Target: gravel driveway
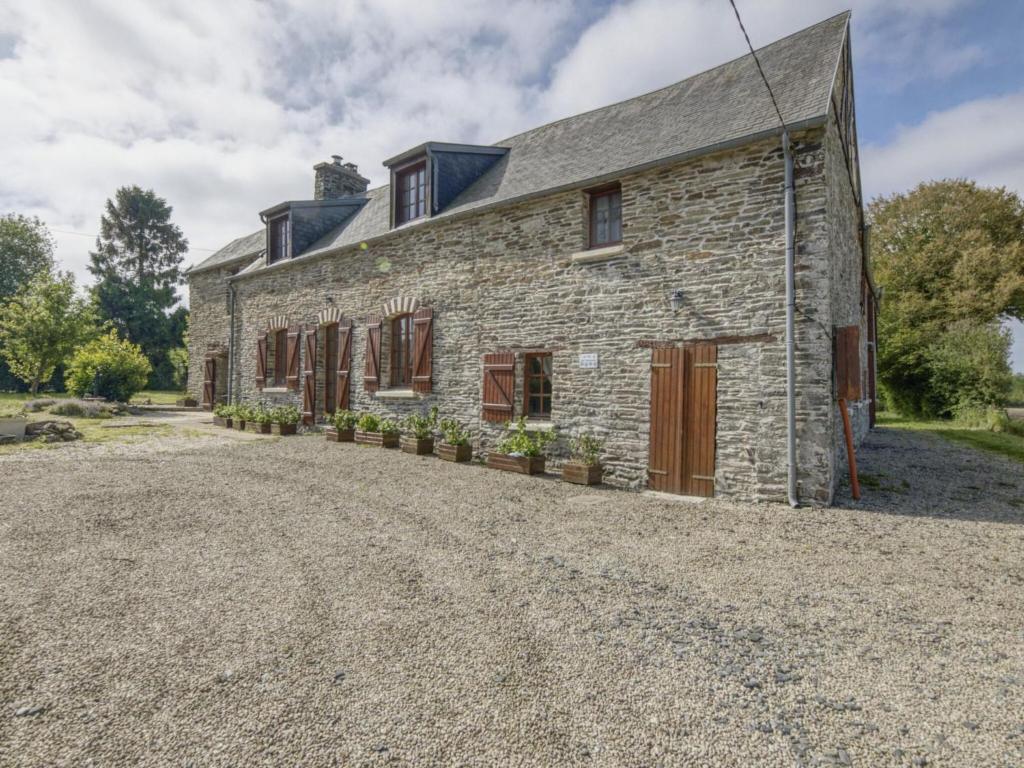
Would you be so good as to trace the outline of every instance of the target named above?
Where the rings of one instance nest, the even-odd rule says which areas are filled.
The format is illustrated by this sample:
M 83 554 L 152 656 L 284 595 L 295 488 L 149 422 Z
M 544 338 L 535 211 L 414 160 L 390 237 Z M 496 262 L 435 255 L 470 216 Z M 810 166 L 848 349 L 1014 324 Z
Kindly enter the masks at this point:
M 131 445 L 72 445 L 0 458 L 0 766 L 500 765 L 587 766 L 1024 765 L 1024 483 L 1020 465 L 917 434 L 879 430 L 861 455 L 870 479 L 861 506 L 826 510 L 672 501 L 608 490 L 595 490 L 308 437 L 246 439 L 213 431 Z

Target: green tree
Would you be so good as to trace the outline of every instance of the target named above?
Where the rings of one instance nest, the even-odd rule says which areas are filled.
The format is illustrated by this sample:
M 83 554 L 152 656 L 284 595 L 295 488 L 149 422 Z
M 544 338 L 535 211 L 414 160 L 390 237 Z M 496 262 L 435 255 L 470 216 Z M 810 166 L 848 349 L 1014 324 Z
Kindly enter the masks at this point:
M 112 329 L 106 334 L 100 336 L 77 349 L 69 362 L 66 373 L 67 390 L 79 397 L 89 394 L 100 396 L 110 400 L 126 402 L 137 392 L 144 389 L 152 369 L 150 364 L 138 345 L 119 338 L 116 330 Z
M 1009 353 L 1012 340 L 1009 330 L 1001 327 L 997 320 L 985 325 L 967 319 L 954 322 L 937 341 L 928 347 L 926 357 L 930 375 L 930 390 L 936 401 L 935 409 L 948 407 L 953 414 L 969 409 L 1004 406 L 1011 390 L 1012 374 L 1009 364 Z
M 878 364 L 879 376 L 888 404 L 909 415 L 950 415 L 960 399 L 972 400 L 970 393 L 953 394 L 949 389 L 950 377 L 940 381 L 934 377 L 938 360 L 949 362 L 947 352 L 956 342 L 945 337 L 956 325 L 958 338 L 967 333 L 964 322 L 972 326 L 974 335 L 986 335 L 993 344 L 992 324 L 1004 317 L 1024 318 L 1024 205 L 1017 195 L 1002 188 L 985 188 L 965 179 L 923 183 L 909 193 L 877 198 L 869 205 L 873 236 L 872 256 L 875 279 L 885 292 L 880 306 Z M 964 382 L 981 381 L 985 376 L 966 376 L 962 370 L 955 377 Z M 933 348 L 945 344 L 944 352 Z
M 152 191 L 131 186 L 118 189 L 113 199 L 107 201 L 95 250 L 90 253 L 90 271 L 96 278 L 93 295 L 101 320 L 109 321 L 121 336 L 139 345 L 153 367 L 150 385 L 156 388 L 168 388 L 173 382 L 173 366 L 169 357 L 170 349 L 181 345 L 184 308 L 171 312 L 178 300 L 176 288 L 182 281 L 180 267 L 189 244 L 181 231 L 171 220 L 172 208 Z
M 75 347 L 88 337 L 93 327 L 93 318 L 89 305 L 76 295 L 74 279 L 70 273 L 52 273 L 48 270 L 37 274 L 20 290 L 0 306 L 0 351 L 12 373 L 27 384 L 32 394 L 36 394 L 41 383 L 49 379 L 57 366 L 65 361 Z
M 0 216 L 0 303 L 12 296 L 37 274 L 54 268 L 53 252 L 54 242 L 44 224 L 37 218 L 12 213 Z M 19 380 L 12 375 L 4 358 L 0 355 L 0 389 L 9 389 L 19 386 Z

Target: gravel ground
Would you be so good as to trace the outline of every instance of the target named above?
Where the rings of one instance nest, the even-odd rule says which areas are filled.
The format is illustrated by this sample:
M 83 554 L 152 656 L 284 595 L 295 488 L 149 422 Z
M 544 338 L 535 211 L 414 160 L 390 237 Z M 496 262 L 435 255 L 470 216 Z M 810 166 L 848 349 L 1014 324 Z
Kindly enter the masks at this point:
M 672 501 L 608 490 L 597 490 L 308 437 L 254 439 L 210 429 L 206 436 L 174 437 L 132 445 L 79 445 L 0 456 L 0 766 L 440 765 L 745 766 L 1024 765 L 1024 480 L 1020 465 L 919 434 L 878 430 L 861 453 L 866 499 L 855 508 L 812 509 Z

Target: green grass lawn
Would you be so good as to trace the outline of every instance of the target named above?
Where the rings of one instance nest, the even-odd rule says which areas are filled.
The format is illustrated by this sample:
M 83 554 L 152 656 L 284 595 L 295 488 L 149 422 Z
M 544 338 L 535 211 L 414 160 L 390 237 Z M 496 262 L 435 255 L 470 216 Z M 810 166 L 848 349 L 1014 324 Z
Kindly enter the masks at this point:
M 185 396 L 183 392 L 175 391 L 142 391 L 133 396 L 130 401 L 130 404 L 142 404 L 149 400 L 155 405 L 174 405 L 177 400 Z
M 919 420 L 902 417 L 896 414 L 880 412 L 877 416 L 877 422 L 880 426 L 929 432 L 940 436 L 945 439 L 987 451 L 1000 454 L 1024 463 L 1024 437 L 1007 432 L 994 432 L 983 429 L 967 429 L 953 421 L 937 420 Z

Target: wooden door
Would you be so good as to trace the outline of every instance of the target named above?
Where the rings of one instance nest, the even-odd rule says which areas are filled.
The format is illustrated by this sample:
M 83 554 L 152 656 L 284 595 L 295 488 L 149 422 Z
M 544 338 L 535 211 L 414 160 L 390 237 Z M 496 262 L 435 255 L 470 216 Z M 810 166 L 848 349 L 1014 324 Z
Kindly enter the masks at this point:
M 314 423 L 315 413 L 315 382 L 317 335 L 315 330 L 309 330 L 305 335 L 305 347 L 303 361 L 303 408 L 302 415 L 304 424 L 310 425 Z
M 203 395 L 202 405 L 205 409 L 212 410 L 215 402 L 216 372 L 216 359 L 211 357 L 204 360 L 204 364 Z
M 710 344 L 652 350 L 651 366 L 651 399 L 649 469 L 649 486 L 654 490 L 685 495 L 714 496 L 715 440 L 717 405 L 717 347 Z
M 324 373 L 324 410 L 325 416 L 335 413 L 337 402 L 338 339 L 338 323 L 326 326 L 324 337 L 324 350 L 325 354 Z

